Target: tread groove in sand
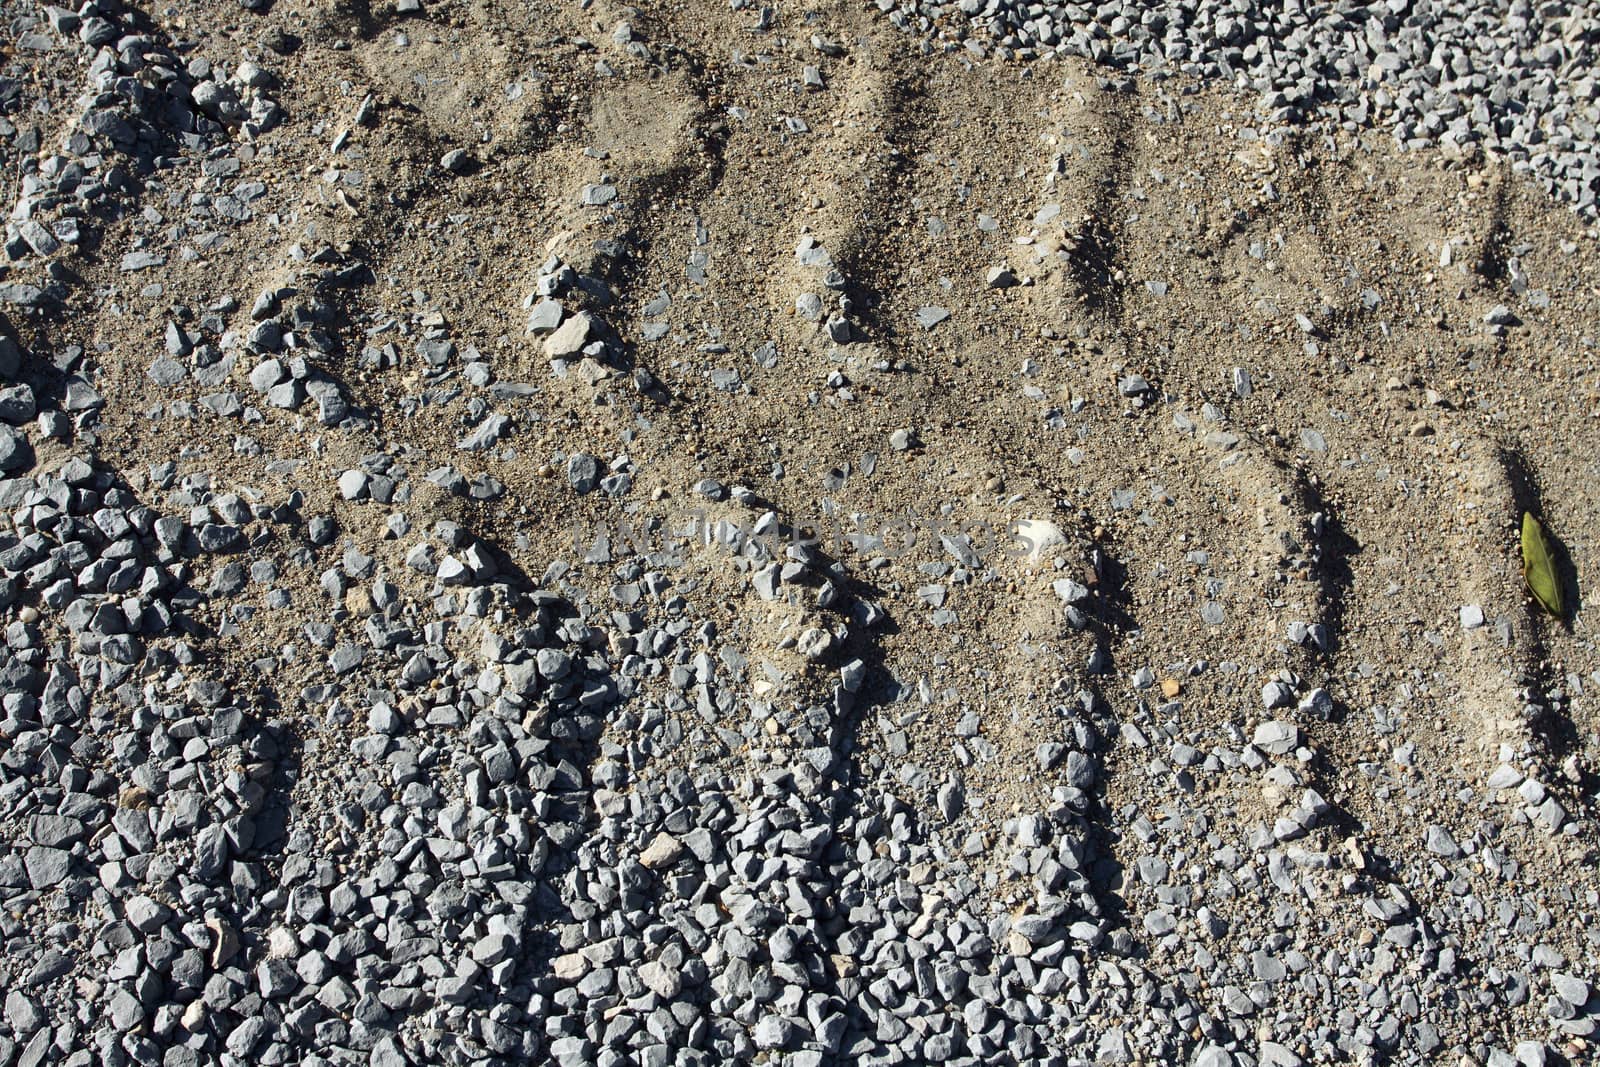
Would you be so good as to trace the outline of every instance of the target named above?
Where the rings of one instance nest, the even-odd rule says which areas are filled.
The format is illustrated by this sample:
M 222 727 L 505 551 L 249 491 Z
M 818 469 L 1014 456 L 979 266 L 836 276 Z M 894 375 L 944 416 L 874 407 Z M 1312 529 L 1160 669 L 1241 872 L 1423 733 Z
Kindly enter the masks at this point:
M 152 53 L 268 66 L 283 125 L 193 148 L 149 114 L 129 150 L 92 143 L 136 179 L 91 208 L 19 186 L 11 220 L 82 221 L 76 248 L 13 255 L 0 280 L 48 288 L 0 314 L 24 361 L 0 401 L 21 456 L 0 482 L 5 709 L 0 715 L 0 933 L 61 960 L 1 970 L 0 1062 L 46 1055 L 291 1061 L 498 1062 L 714 1062 L 1142 1062 L 1505 1061 L 1525 1038 L 1562 1050 L 1594 1009 L 1553 976 L 1597 969 L 1582 902 L 1592 891 L 1596 657 L 1577 581 L 1594 569 L 1593 239 L 1500 169 L 1301 136 L 1233 140 L 1250 108 L 1213 86 L 1118 80 L 1073 62 L 1026 67 L 914 52 L 868 5 L 525 5 L 479 0 L 262 6 L 197 0 L 191 9 L 132 11 Z M 1550 519 L 1574 625 L 1540 617 L 1523 592 L 1510 530 L 1523 508 Z M 42 55 L 30 113 L 82 124 L 71 101 L 93 56 L 67 34 Z M 772 549 L 744 531 L 771 522 L 874 528 L 940 522 L 901 553 L 883 535 Z M 545 287 L 584 330 L 577 352 L 545 345 L 522 303 Z M 1063 543 L 1020 559 L 960 537 L 1048 519 Z M 841 279 L 795 261 L 802 231 L 821 241 Z M 671 519 L 703 518 L 676 548 L 656 544 Z M 68 125 L 19 166 L 43 176 Z M 299 50 L 256 47 L 268 28 L 295 32 Z M 294 392 L 331 383 L 345 408 Z M 160 87 L 148 66 L 116 84 Z

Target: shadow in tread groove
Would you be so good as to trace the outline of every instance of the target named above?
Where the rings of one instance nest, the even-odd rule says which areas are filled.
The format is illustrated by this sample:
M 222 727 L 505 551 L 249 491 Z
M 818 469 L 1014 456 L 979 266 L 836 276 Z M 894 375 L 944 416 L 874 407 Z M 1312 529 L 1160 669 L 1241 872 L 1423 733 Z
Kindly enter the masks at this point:
M 1088 310 L 1101 313 L 1115 323 L 1121 320 L 1125 304 L 1121 278 L 1123 251 L 1116 218 L 1122 198 L 1134 174 L 1138 159 L 1132 125 L 1138 110 L 1138 97 L 1123 100 L 1119 95 L 1095 109 L 1105 125 L 1110 144 L 1105 151 L 1105 163 L 1088 182 L 1092 190 L 1082 208 L 1082 216 L 1070 235 L 1068 268 L 1074 285 Z
M 1553 763 L 1583 749 L 1583 742 L 1572 719 L 1548 701 L 1548 694 L 1564 688 L 1565 682 L 1558 674 L 1540 630 L 1539 620 L 1549 618 L 1534 599 L 1522 590 L 1531 647 L 1519 680 L 1535 694 L 1537 713 L 1529 713 L 1529 724 Z M 1519 531 L 1523 513 L 1530 513 L 1542 523 L 1561 587 L 1564 615 L 1557 622 L 1570 631 L 1574 618 L 1581 609 L 1581 596 L 1570 551 L 1550 524 L 1541 505 L 1542 496 L 1537 476 L 1523 455 L 1513 447 L 1503 446 L 1496 450 L 1495 458 L 1504 471 L 1511 490 L 1514 520 Z

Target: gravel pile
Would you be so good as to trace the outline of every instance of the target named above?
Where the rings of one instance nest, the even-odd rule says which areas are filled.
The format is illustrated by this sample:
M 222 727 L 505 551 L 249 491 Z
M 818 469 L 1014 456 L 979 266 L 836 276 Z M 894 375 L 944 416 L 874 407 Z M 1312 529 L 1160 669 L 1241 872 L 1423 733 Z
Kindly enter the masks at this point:
M 940 3 L 876 0 L 878 8 L 904 30 L 938 37 L 982 56 L 991 50 L 1020 59 L 1080 56 L 1156 84 L 1179 75 L 1222 81 L 1254 96 L 1263 125 L 1279 128 L 1311 124 L 1356 133 L 1385 129 L 1403 150 L 1437 148 L 1453 154 L 1493 153 L 1592 220 L 1596 218 L 1600 173 L 1595 134 L 1600 118 L 1600 15 L 1585 4 L 1490 0 L 1468 3 L 1392 0 L 1376 3 L 1269 4 L 1207 0 L 1159 5 L 1040 3 L 981 0 Z
M 309 199 L 359 218 L 356 166 L 284 181 L 272 135 L 290 122 L 271 66 L 300 43 L 279 29 L 248 57 L 216 64 L 123 5 L 92 0 L 77 11 L 22 5 L 11 30 L 44 70 L 88 80 L 54 144 L 27 119 L 52 113 L 36 82 L 0 81 L 5 140 L 20 172 L 0 282 L 0 914 L 0 1064 L 667 1064 L 1186 1063 L 1207 1067 L 1454 1059 L 1528 1067 L 1592 1056 L 1600 1017 L 1594 889 L 1527 883 L 1507 841 L 1554 848 L 1593 834 L 1580 763 L 1507 743 L 1489 780 L 1442 799 L 1397 738 L 1391 763 L 1334 769 L 1316 734 L 1345 713 L 1311 669 L 1343 637 L 1333 617 L 1291 624 L 1285 652 L 1312 666 L 1249 682 L 1244 727 L 1208 728 L 1184 710 L 1184 686 L 1243 673 L 1234 662 L 1112 662 L 1126 610 L 1090 522 L 1031 520 L 1033 572 L 950 531 L 915 561 L 869 531 L 837 556 L 809 542 L 760 492 L 636 455 L 673 396 L 640 355 L 641 345 L 702 329 L 698 347 L 680 346 L 720 401 L 779 364 L 777 342 L 751 345 L 739 365 L 691 299 L 650 296 L 633 323 L 622 290 L 638 247 L 625 224 L 596 213 L 579 252 L 541 250 L 523 280 L 515 349 L 459 324 L 426 292 L 384 281 L 370 251 L 296 215 Z M 1450 16 L 1431 7 L 1263 15 L 1231 8 L 891 7 L 899 23 L 926 30 L 960 12 L 1015 54 L 1080 53 L 1136 71 L 1239 77 L 1279 122 L 1323 111 L 1355 127 L 1391 121 L 1402 142 L 1503 150 L 1581 208 L 1594 207 L 1588 23 L 1579 15 Z M 967 591 L 1007 585 L 1040 592 L 1047 626 L 1078 658 L 1025 708 L 989 704 L 984 667 L 948 691 L 883 656 L 892 633 L 925 630 L 938 658 L 986 660 L 956 635 Z M 853 266 L 808 234 L 792 255 L 807 287 L 794 312 L 834 345 L 866 347 L 879 327 Z M 1407 848 L 1380 855 L 1340 803 L 1342 772 L 1408 811 Z M 64 304 L 134 307 L 159 307 L 141 344 L 59 328 Z M 1312 582 L 1334 536 L 1320 514 L 1278 537 L 1267 567 Z M 549 391 L 617 382 L 586 414 L 624 413 L 610 439 L 533 408 Z M 925 447 L 917 430 L 898 428 L 858 461 L 811 474 L 831 491 Z M 386 104 L 351 89 L 346 118 L 314 127 L 333 154 L 378 129 Z M 664 541 L 642 507 L 646 477 L 712 517 Z M 1131 416 L 1164 402 L 1152 380 L 1120 365 L 1094 396 Z M 173 456 L 104 447 L 108 421 L 185 441 Z M 531 517 L 501 476 L 536 466 L 557 505 Z M 907 313 L 920 344 L 961 313 L 956 296 Z M 568 200 L 601 213 L 620 195 L 608 164 Z M 687 285 L 715 276 L 709 233 L 696 218 Z M 434 152 L 439 187 L 476 173 L 477 153 Z M 427 34 L 424 5 L 399 0 L 390 39 Z M 588 537 L 552 552 L 547 527 L 581 514 Z M 216 281 L 210 260 L 249 259 L 249 289 Z M 858 387 L 830 354 L 827 398 L 847 403 Z M 284 237 L 281 250 L 234 241 L 254 222 Z M 79 252 L 103 255 L 100 289 L 85 292 Z M 1010 268 L 991 267 L 978 293 L 1023 287 Z M 1568 698 L 1529 687 L 1530 720 Z M 1468 629 L 1500 633 L 1477 605 Z M 614 41 L 651 53 L 632 27 Z
M 1234 1063 L 1228 1047 L 1253 1049 L 1262 1064 L 1437 1050 L 1444 1016 L 1540 997 L 1559 1033 L 1592 1034 L 1600 1001 L 1540 934 L 1549 918 L 1513 892 L 1419 900 L 1398 881 L 1372 880 L 1359 845 L 1333 853 L 1296 844 L 1333 811 L 1305 770 L 1317 761 L 1293 720 L 1265 719 L 1250 738 L 1209 745 L 1154 709 L 1117 725 L 1089 687 L 1059 709 L 1061 738 L 1039 744 L 1034 771 L 1057 781 L 1049 808 L 1002 818 L 967 808 L 961 782 L 874 755 L 852 762 L 846 731 L 864 684 L 892 707 L 905 700 L 851 659 L 813 702 L 784 707 L 746 698 L 743 656 L 668 575 L 685 561 L 661 554 L 612 558 L 607 602 L 590 601 L 560 564 L 531 592 L 498 581 L 500 553 L 449 522 L 402 536 L 439 559 L 429 599 L 408 597 L 326 520 L 153 472 L 142 496 L 85 458 L 2 486 L 15 526 L 2 555 L 8 602 L 26 602 L 6 631 L 4 931 L 14 965 L 5 1001 L 5 1061 L 32 1064 L 80 1049 L 112 1061 L 191 1063 L 215 1059 L 393 1063 L 535 1058 L 566 1064 L 744 1061 L 783 1050 L 789 1063 L 1050 1062 L 1053 1048 L 1082 1048 L 1111 1063 L 1143 1058 Z M 305 603 L 295 648 L 319 665 L 285 719 L 221 680 L 203 639 L 296 605 L 277 581 L 281 566 L 316 570 L 330 608 Z M 1239 839 L 1177 800 L 1203 778 L 1253 772 L 1288 797 L 1283 816 Z M 1107 812 L 1096 801 L 1110 731 L 1148 761 L 1152 782 L 1181 785 L 1160 807 Z M 1329 894 L 1356 894 L 1376 930 L 1314 944 L 1285 933 Z M 1442 878 L 1474 857 L 1514 879 L 1491 840 L 1427 826 L 1418 856 Z M 1527 958 L 1467 1004 L 1438 999 L 1469 959 Z M 1555 832 L 1568 817 L 1540 784 L 1506 766 L 1491 786 L 1520 794 L 1529 818 Z M 1313 716 L 1328 698 L 1288 675 L 1265 686 L 1262 705 Z M 1264 1010 L 1305 1020 L 1302 1044 L 1255 1043 L 1253 1019 Z M 1158 960 L 1191 952 L 1213 980 L 1210 992 L 1164 976 Z M 1399 980 L 1330 1016 L 1328 1006 L 1373 969 Z M 827 586 L 803 564 L 776 585 L 775 600 Z M 1228 933 L 1249 947 L 1220 960 L 1205 946 Z M 1139 853 L 1125 871 L 1104 848 L 1114 836 Z M 957 732 L 981 753 L 981 717 L 971 713 Z M 808 654 L 851 640 L 842 620 Z M 763 579 L 762 553 L 728 545 Z M 869 626 L 871 605 L 835 604 Z M 1521 1063 L 1543 1062 L 1541 1047 L 1516 1050 Z

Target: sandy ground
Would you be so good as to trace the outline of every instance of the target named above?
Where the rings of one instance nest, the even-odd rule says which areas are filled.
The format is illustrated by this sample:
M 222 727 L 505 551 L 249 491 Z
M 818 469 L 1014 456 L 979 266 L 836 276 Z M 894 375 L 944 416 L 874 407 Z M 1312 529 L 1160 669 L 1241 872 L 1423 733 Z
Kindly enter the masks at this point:
M 1077 689 L 1092 686 L 1121 722 L 1236 751 L 1263 718 L 1261 687 L 1283 670 L 1332 696 L 1326 721 L 1301 722 L 1318 757 L 1306 772 L 1338 812 L 1328 843 L 1379 857 L 1414 851 L 1425 823 L 1471 828 L 1506 811 L 1482 781 L 1501 761 L 1528 757 L 1578 818 L 1594 799 L 1600 663 L 1586 611 L 1587 579 L 1600 572 L 1596 489 L 1600 466 L 1600 292 L 1594 234 L 1491 160 L 1398 155 L 1383 137 L 1258 136 L 1248 107 L 1227 94 L 1181 83 L 1115 85 L 1077 62 L 1013 66 L 922 49 L 856 2 L 784 8 L 768 31 L 726 5 L 449 3 L 407 19 L 387 3 L 279 1 L 264 18 L 219 1 L 178 5 L 153 16 L 157 29 L 214 57 L 253 57 L 273 72 L 289 122 L 238 152 L 239 172 L 210 178 L 187 161 L 161 174 L 72 266 L 82 279 L 55 320 L 9 319 L 16 333 L 86 345 L 105 397 L 99 452 L 137 488 L 163 460 L 280 503 L 295 490 L 420 597 L 430 585 L 402 562 L 410 539 L 385 536 L 388 513 L 463 522 L 534 580 L 604 525 L 701 509 L 747 522 L 760 512 L 694 494 L 703 477 L 741 486 L 802 520 L 855 515 L 867 529 L 909 514 L 979 531 L 1030 518 L 1054 521 L 1067 542 L 1039 564 L 991 552 L 952 580 L 953 555 L 926 532 L 903 553 L 828 546 L 895 622 L 846 644 L 925 698 L 863 715 L 857 743 L 867 761 L 903 744 L 935 781 L 958 766 L 957 720 L 977 709 L 998 756 L 964 769 L 970 795 L 1005 811 L 1037 794 L 1032 755 Z M 315 282 L 322 249 L 371 269 L 368 283 L 327 290 L 338 355 L 312 358 L 347 394 L 359 424 L 335 428 L 260 403 L 242 359 L 227 387 L 261 409 L 259 422 L 173 408 L 208 390 L 157 385 L 146 375 L 178 306 L 197 317 L 232 295 L 227 326 L 246 333 L 256 293 Z M 211 655 L 237 686 L 270 692 L 290 716 L 313 663 L 278 656 L 308 615 L 326 611 L 315 582 L 327 559 L 266 542 L 303 609 L 221 630 Z M 554 375 L 524 302 L 550 255 L 609 283 L 590 303 L 626 358 Z M 1149 799 L 1157 786 L 1245 823 L 1271 819 L 1282 799 L 1251 776 L 1184 778 L 1123 736 L 1108 758 L 1108 809 Z M 706 553 L 697 579 L 726 603 L 725 633 L 803 690 L 806 668 L 783 643 L 810 615 L 761 601 L 722 556 Z M 1556 541 L 1571 610 L 1563 621 L 1539 613 L 1523 584 L 1516 532 L 1524 509 L 1541 517 Z M 1525 868 L 1553 875 L 1595 862 L 1592 833 L 1548 834 L 1525 824 L 1505 831 Z M 339 500 L 337 475 L 382 452 L 407 470 L 414 497 L 393 508 Z M 629 496 L 574 495 L 564 471 L 574 452 L 632 461 Z M 502 481 L 507 493 L 488 504 L 449 495 L 422 477 L 445 463 Z M 196 205 L 247 180 L 265 183 L 247 221 L 220 226 Z M 1090 584 L 1103 607 L 1082 631 L 1067 624 L 1053 580 Z M 853 340 L 842 345 L 795 308 L 804 293 L 820 296 L 824 319 L 847 305 Z M 488 409 L 511 417 L 507 436 L 482 453 L 455 447 Z M 170 253 L 157 290 L 118 262 L 143 241 Z M 426 335 L 454 341 L 454 374 L 429 374 L 414 352 Z M 472 347 L 498 380 L 533 388 L 496 397 L 462 378 Z M 829 254 L 837 288 L 796 253 L 810 238 Z M 1325 649 L 1286 638 L 1293 623 L 1325 626 Z M 299 38 L 289 55 L 261 46 L 268 27 Z M 399 365 L 378 369 L 361 352 L 393 342 Z M 310 748 L 305 791 L 330 754 Z M 471 155 L 463 174 L 440 165 L 455 148 Z M 1481 606 L 1485 625 L 1463 629 L 1462 607 Z M 584 204 L 591 186 L 614 187 L 609 203 Z M 45 467 L 71 446 L 40 443 Z
M 1119 669 L 1179 673 L 1201 660 L 1236 663 L 1185 682 L 1184 713 L 1220 730 L 1255 714 L 1257 674 L 1288 667 L 1332 691 L 1349 723 L 1326 738 L 1341 766 L 1386 758 L 1389 739 L 1369 729 L 1371 707 L 1390 706 L 1439 771 L 1469 774 L 1494 758 L 1485 745 L 1521 716 L 1520 688 L 1568 688 L 1570 700 L 1539 733 L 1555 755 L 1590 755 L 1595 721 L 1576 684 L 1597 668 L 1579 591 L 1570 629 L 1536 615 L 1522 585 L 1516 531 L 1522 507 L 1543 517 L 1580 577 L 1593 567 L 1596 386 L 1594 245 L 1573 219 L 1486 162 L 1398 157 L 1383 144 L 1242 135 L 1252 116 L 1225 96 L 1179 87 L 1108 92 L 1080 65 L 972 68 L 957 55 L 932 58 L 853 5 L 833 5 L 759 35 L 750 14 L 593 6 L 534 19 L 518 5 L 450 5 L 428 21 L 389 17 L 379 5 L 276 6 L 270 21 L 304 41 L 291 57 L 263 53 L 260 21 L 217 4 L 214 19 L 189 11 L 172 27 L 215 53 L 270 55 L 292 121 L 244 166 L 269 188 L 254 217 L 147 296 L 114 268 L 120 252 L 164 227 L 135 217 L 107 234 L 67 329 L 107 352 L 105 448 L 132 474 L 164 454 L 255 484 L 269 456 L 305 459 L 291 486 L 331 507 L 336 473 L 370 452 L 415 449 L 414 471 L 461 460 L 462 404 L 428 395 L 414 367 L 374 373 L 351 365 L 368 329 L 391 321 L 401 350 L 431 323 L 537 394 L 509 406 L 516 432 L 481 464 L 511 490 L 489 507 L 434 500 L 508 543 L 528 537 L 522 569 L 537 576 L 572 538 L 573 521 L 606 521 L 598 501 L 575 501 L 558 473 L 564 452 L 631 457 L 648 514 L 686 513 L 701 476 L 746 485 L 794 516 L 821 519 L 825 497 L 870 525 L 907 512 L 967 523 L 1050 517 L 1117 564 L 1123 613 L 1110 648 Z M 368 433 L 322 433 L 277 415 L 241 431 L 261 444 L 262 458 L 229 456 L 229 425 L 145 417 L 165 396 L 144 377 L 174 303 L 199 308 L 296 281 L 304 256 L 329 245 L 367 263 L 376 283 L 340 297 L 348 363 L 327 367 L 372 421 Z M 893 569 L 865 572 L 909 617 L 882 653 L 903 674 L 961 688 L 975 669 L 1008 667 L 982 688 L 991 707 L 1017 707 L 1021 730 L 1056 678 L 1080 668 L 1093 637 L 1063 632 L 1047 583 L 1021 571 L 956 592 L 958 624 L 928 628 L 908 564 L 942 557 L 926 533 Z M 596 265 L 617 291 L 605 315 L 663 389 L 641 397 L 624 374 L 554 380 L 522 306 L 541 263 L 555 252 Z M 840 346 L 793 308 L 802 293 L 849 299 L 859 342 Z M 794 254 L 808 235 L 826 248 L 846 280 L 839 293 Z M 1290 621 L 1328 625 L 1330 653 L 1285 647 Z M 1393 817 L 1353 780 L 1339 798 L 1366 820 Z M 1509 626 L 1462 632 L 1457 609 L 1471 603 Z M 466 147 L 480 164 L 460 178 L 437 165 L 448 150 Z M 613 180 L 616 201 L 583 207 L 583 186 Z M 1492 337 L 1483 316 L 1502 304 L 1520 321 Z M 378 546 L 379 521 L 354 508 L 349 526 Z M 1139 406 L 1117 390 L 1130 372 L 1151 383 Z M 716 368 L 736 369 L 743 385 L 725 393 L 709 380 Z M 370 128 L 351 124 L 367 92 L 378 102 Z M 991 267 L 1009 267 L 1021 284 L 989 289 Z M 921 447 L 894 452 L 889 435 L 913 428 Z M 804 64 L 818 64 L 827 88 L 801 89 Z M 175 174 L 169 199 L 211 187 Z M 951 315 L 928 331 L 915 314 L 930 305 Z M 750 354 L 770 340 L 777 366 L 761 368 Z M 1246 370 L 1254 391 L 1236 396 L 1232 368 Z M 1224 606 L 1220 625 L 1201 621 L 1206 600 Z M 645 322 L 667 322 L 666 337 L 642 341 Z M 822 489 L 829 470 L 850 470 L 840 489 Z M 840 57 L 816 52 L 812 36 L 839 43 Z M 664 292 L 672 305 L 653 317 L 642 309 Z M 612 258 L 592 252 L 606 238 L 626 251 Z M 617 40 L 624 23 L 642 55 Z

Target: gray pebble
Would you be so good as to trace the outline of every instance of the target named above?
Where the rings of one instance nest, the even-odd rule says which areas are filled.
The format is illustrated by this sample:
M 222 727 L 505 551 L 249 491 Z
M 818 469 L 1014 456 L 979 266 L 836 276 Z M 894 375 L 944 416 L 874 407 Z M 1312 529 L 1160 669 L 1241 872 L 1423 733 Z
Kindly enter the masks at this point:
M 24 432 L 6 425 L 0 425 L 0 472 L 11 473 L 31 465 L 33 461 L 33 451 Z
M 1299 729 L 1292 724 L 1280 721 L 1269 721 L 1261 724 L 1256 728 L 1251 743 L 1257 748 L 1272 755 L 1288 755 L 1299 743 Z
M 1428 851 L 1448 859 L 1459 859 L 1463 853 L 1455 839 L 1447 829 L 1437 824 L 1431 824 L 1426 829 L 1424 842 Z
M 581 495 L 591 492 L 597 486 L 600 470 L 600 465 L 596 457 L 583 453 L 578 453 L 569 458 L 567 466 L 567 479 L 572 488 Z

